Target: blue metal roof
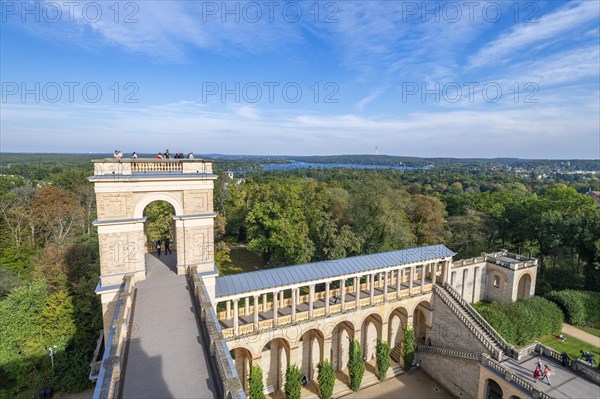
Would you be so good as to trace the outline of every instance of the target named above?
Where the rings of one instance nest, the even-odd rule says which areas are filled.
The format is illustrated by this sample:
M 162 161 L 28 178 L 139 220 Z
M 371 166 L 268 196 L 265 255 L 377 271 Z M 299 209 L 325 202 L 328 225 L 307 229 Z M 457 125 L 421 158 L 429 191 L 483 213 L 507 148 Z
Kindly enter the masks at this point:
M 366 255 L 291 266 L 280 267 L 258 271 L 225 276 L 216 277 L 216 297 L 222 297 L 247 292 L 279 287 L 280 286 L 312 281 L 385 268 L 387 267 L 431 260 L 446 257 L 456 254 L 442 244 Z

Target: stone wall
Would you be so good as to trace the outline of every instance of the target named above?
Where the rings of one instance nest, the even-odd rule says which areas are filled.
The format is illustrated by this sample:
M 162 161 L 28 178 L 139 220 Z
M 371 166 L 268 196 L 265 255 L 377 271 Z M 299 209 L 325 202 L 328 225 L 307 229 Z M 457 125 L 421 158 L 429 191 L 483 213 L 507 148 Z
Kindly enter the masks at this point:
M 433 328 L 430 332 L 433 346 L 450 349 L 463 350 L 463 351 L 489 353 L 487 349 L 467 327 L 459 320 L 451 309 L 435 294 L 433 297 Z
M 467 398 L 472 399 L 479 398 L 478 393 L 479 389 L 478 382 L 480 378 L 480 363 L 476 361 L 418 352 L 417 359 L 422 369 L 447 390 L 456 398 Z

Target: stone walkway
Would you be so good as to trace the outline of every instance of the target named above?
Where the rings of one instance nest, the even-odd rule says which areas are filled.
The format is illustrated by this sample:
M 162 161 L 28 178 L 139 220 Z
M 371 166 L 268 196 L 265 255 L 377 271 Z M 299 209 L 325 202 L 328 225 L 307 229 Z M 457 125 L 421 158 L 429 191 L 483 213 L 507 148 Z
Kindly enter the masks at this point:
M 557 362 L 547 357 L 542 357 L 541 360 L 544 365 L 548 365 L 552 371 L 550 378 L 551 385 L 544 381 L 533 382 L 533 373 L 538 357 L 532 357 L 520 363 L 513 359 L 506 360 L 501 363 L 504 367 L 508 367 L 517 375 L 532 383 L 537 388 L 555 398 L 571 398 L 582 399 L 586 398 L 595 399 L 600 398 L 600 386 L 597 385 L 581 377 L 574 373 L 569 369 L 563 367 Z
M 177 276 L 175 270 L 176 254 L 164 255 L 158 258 L 153 254 L 146 254 L 147 280 L 137 283 L 131 335 L 122 388 L 123 398 L 216 398 L 214 386 L 209 376 L 207 353 L 203 346 L 185 276 Z
M 597 337 L 591 334 L 577 328 L 569 324 L 565 323 L 563 325 L 562 332 L 598 348 L 600 348 L 600 337 Z

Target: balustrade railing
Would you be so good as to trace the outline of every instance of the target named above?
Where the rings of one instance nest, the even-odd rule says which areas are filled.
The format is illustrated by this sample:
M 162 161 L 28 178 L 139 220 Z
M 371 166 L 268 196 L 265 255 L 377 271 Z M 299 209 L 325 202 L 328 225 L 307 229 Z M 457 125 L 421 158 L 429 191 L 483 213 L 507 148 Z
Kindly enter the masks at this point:
M 132 301 L 132 295 L 134 288 L 135 282 L 132 275 L 127 275 L 124 278 L 119 290 L 112 324 L 106 341 L 104 354 L 102 360 L 93 396 L 94 399 L 111 399 L 118 394 L 121 375 L 121 369 L 124 359 L 123 352 L 125 348 L 130 329 L 129 329 Z
M 211 303 L 207 292 L 196 267 L 190 267 L 188 271 L 192 284 L 195 297 L 203 326 L 208 335 L 210 343 L 210 352 L 211 358 L 215 361 L 219 375 L 223 388 L 223 397 L 230 399 L 246 399 L 246 395 L 243 390 L 241 382 L 225 341 L 225 332 L 231 330 L 231 336 L 233 336 L 233 328 L 222 330 L 216 313 Z
M 477 361 L 481 361 L 482 357 L 481 353 L 479 353 L 464 351 L 428 346 L 417 346 L 416 351 L 421 353 L 425 353 L 450 357 L 453 357 Z

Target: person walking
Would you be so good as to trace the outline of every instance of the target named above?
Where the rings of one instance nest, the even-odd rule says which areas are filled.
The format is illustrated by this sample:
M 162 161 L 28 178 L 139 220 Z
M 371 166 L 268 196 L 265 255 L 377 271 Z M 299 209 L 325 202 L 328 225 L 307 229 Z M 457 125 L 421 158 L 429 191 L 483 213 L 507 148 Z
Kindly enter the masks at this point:
M 432 342 L 430 336 L 427 340 L 427 341 L 426 345 L 428 346 L 432 346 Z
M 170 255 L 172 253 L 170 247 L 170 240 L 167 236 L 164 240 L 164 252 L 166 256 L 167 252 L 167 250 Z
M 551 385 L 550 378 L 551 372 L 550 368 L 546 365 L 543 367 L 545 367 L 543 373 L 542 374 L 541 380 L 543 380 L 545 379 L 549 385 Z
M 161 242 L 162 241 L 158 240 L 156 242 L 156 248 L 158 257 L 160 257 L 161 253 Z
M 538 366 L 536 366 L 536 368 L 533 374 L 534 382 L 538 383 L 537 382 L 540 377 L 542 373 L 540 367 Z
M 334 304 L 337 304 L 338 299 L 338 295 L 337 290 L 334 294 Z

